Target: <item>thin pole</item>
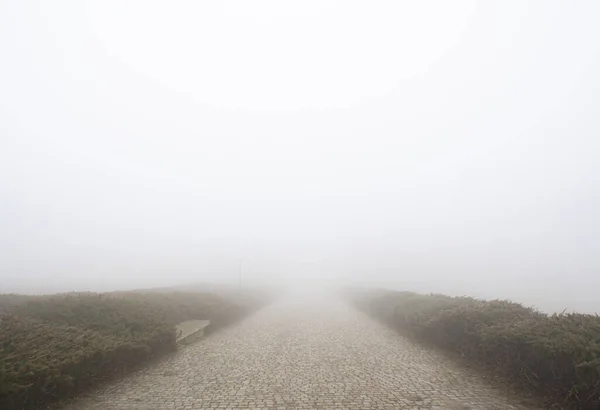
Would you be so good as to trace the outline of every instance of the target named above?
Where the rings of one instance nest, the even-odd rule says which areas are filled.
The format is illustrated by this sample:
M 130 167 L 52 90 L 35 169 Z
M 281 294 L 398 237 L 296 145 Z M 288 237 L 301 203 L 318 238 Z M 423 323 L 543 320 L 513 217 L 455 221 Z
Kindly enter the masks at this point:
M 242 258 L 240 258 L 239 261 L 239 287 L 241 290 L 242 286 Z

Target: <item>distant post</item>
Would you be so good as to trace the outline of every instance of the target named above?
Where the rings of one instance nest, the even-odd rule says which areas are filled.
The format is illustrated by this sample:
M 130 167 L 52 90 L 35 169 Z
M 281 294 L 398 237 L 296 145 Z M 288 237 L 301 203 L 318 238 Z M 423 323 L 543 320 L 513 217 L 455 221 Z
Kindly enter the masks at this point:
M 239 258 L 239 287 L 241 290 L 242 286 L 242 258 Z

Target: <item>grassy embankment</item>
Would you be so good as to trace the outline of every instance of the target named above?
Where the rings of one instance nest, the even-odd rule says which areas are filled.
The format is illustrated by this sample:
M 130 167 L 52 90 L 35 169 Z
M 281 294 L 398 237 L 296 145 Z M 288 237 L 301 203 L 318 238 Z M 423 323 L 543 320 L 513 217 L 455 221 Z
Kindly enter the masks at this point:
M 348 291 L 345 295 L 351 304 L 402 333 L 416 339 L 459 354 L 466 359 L 493 371 L 497 375 L 512 381 L 517 381 L 527 389 L 562 402 L 565 407 L 585 409 L 600 409 L 600 316 L 574 313 L 548 315 L 516 303 L 501 300 L 487 301 L 466 297 L 451 297 L 437 294 L 427 295 L 405 292 L 372 290 L 368 291 Z
M 132 370 L 141 364 L 176 349 L 176 323 L 196 319 L 208 319 L 212 322 L 205 331 L 212 332 L 246 316 L 267 302 L 269 296 L 256 292 L 210 294 L 177 292 L 164 293 L 146 292 L 121 292 L 103 294 L 85 293 L 42 296 L 0 295 L 0 408 L 38 408 L 43 405 L 72 395 L 98 382 Z

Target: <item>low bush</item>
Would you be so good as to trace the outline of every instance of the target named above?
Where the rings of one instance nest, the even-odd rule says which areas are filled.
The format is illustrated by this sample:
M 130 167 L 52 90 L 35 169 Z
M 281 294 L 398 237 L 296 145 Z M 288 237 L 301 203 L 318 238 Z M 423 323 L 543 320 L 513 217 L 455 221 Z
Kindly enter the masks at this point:
M 41 298 L 39 297 L 31 296 L 27 295 L 13 294 L 0 294 L 0 314 L 10 311 L 14 307 L 24 303 L 29 300 L 36 298 Z
M 485 366 L 512 380 L 516 380 L 527 387 L 548 396 L 564 400 L 564 405 L 584 409 L 600 409 L 600 316 L 574 313 L 548 315 L 514 302 L 499 300 L 487 301 L 464 297 L 453 297 L 442 295 L 424 295 L 408 292 L 375 290 L 364 292 L 347 292 L 346 297 L 355 306 L 407 335 L 457 353 L 470 360 Z
M 0 408 L 38 408 L 45 404 L 71 395 L 99 381 L 127 371 L 151 359 L 176 349 L 176 324 L 185 320 L 206 319 L 211 320 L 211 330 L 218 329 L 252 312 L 268 299 L 262 294 L 220 294 L 175 292 L 157 293 L 122 292 L 109 294 L 82 293 L 37 297 L 0 296 L 0 366 Z

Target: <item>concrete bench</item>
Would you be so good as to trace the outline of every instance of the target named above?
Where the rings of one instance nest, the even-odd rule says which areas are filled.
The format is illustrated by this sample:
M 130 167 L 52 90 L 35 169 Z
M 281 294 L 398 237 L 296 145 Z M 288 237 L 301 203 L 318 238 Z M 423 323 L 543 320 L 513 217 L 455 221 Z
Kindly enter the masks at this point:
M 180 323 L 176 326 L 177 336 L 177 343 L 178 345 L 190 343 L 199 339 L 203 336 L 205 327 L 210 324 L 210 320 L 191 320 Z

